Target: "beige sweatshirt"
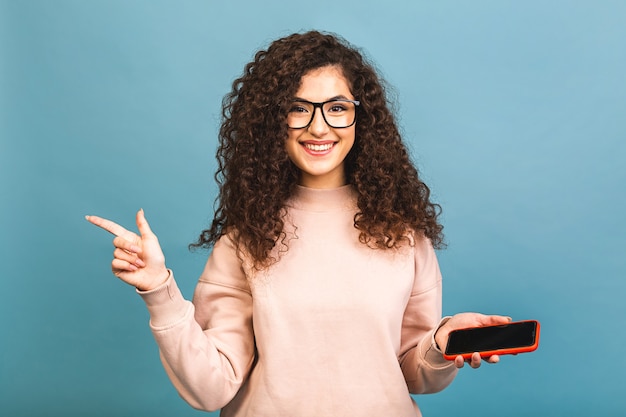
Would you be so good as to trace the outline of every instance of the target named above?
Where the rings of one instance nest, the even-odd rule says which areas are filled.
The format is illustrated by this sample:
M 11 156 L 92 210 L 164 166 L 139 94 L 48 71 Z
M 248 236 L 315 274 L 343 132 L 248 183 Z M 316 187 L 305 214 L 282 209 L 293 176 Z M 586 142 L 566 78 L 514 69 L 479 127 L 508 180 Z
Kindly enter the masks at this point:
M 231 240 L 225 236 L 216 244 L 198 283 L 192 303 L 183 298 L 172 276 L 163 286 L 148 292 L 140 292 L 149 309 L 153 333 L 159 346 L 164 367 L 180 395 L 195 408 L 210 410 L 222 409 L 221 416 L 368 417 L 422 415 L 409 393 L 428 393 L 440 391 L 450 383 L 456 374 L 454 363 L 445 360 L 435 344 L 433 335 L 441 320 L 441 276 L 434 251 L 429 241 L 423 238 L 398 250 L 371 249 L 358 241 L 358 232 L 353 225 L 357 199 L 351 186 L 328 190 L 316 190 L 299 187 L 288 207 L 287 217 L 288 251 L 268 270 L 257 272 L 238 259 Z

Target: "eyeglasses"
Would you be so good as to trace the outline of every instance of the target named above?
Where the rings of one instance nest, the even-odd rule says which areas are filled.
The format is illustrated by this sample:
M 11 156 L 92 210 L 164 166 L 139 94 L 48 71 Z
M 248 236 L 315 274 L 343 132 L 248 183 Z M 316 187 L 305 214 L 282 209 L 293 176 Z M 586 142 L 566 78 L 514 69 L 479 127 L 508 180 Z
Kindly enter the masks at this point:
M 317 103 L 304 100 L 296 100 L 291 103 L 287 117 L 287 125 L 292 129 L 303 129 L 309 127 L 314 118 L 316 109 L 320 108 L 324 120 L 331 128 L 346 128 L 352 126 L 356 121 L 356 107 L 360 105 L 360 101 L 344 99 L 336 99 Z

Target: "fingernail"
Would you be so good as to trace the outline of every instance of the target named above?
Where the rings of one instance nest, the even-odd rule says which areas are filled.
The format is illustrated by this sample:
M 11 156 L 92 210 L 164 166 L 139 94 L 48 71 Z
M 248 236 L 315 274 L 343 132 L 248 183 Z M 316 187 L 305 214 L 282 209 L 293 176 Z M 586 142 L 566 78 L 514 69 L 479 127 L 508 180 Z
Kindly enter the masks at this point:
M 137 253 L 141 253 L 142 249 L 139 247 L 135 245 L 132 245 L 130 248 L 131 252 Z
M 145 267 L 145 263 L 139 258 L 137 258 L 135 262 L 135 265 L 139 267 Z

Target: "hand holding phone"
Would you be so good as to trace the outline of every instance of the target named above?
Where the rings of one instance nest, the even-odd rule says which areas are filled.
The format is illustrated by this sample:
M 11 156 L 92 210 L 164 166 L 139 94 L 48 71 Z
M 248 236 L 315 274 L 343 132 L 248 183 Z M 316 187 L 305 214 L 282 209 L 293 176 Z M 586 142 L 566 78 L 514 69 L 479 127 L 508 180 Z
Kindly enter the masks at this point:
M 498 325 L 458 329 L 450 332 L 444 354 L 444 359 L 453 360 L 459 355 L 468 360 L 474 352 L 478 352 L 482 358 L 486 358 L 495 355 L 515 354 L 533 351 L 537 349 L 539 341 L 540 325 L 537 320 L 527 320 Z

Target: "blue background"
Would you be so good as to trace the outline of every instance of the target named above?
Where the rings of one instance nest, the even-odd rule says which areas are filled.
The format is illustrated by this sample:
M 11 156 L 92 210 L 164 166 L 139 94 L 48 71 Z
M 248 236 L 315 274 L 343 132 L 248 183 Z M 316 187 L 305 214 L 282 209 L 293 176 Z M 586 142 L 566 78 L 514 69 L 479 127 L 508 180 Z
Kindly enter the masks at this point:
M 371 56 L 394 89 L 400 122 L 414 158 L 442 206 L 449 248 L 438 253 L 444 276 L 444 313 L 479 311 L 542 321 L 541 347 L 535 353 L 503 358 L 501 364 L 463 370 L 455 382 L 441 393 L 416 398 L 426 417 L 458 415 L 505 416 L 615 416 L 624 414 L 626 251 L 626 1 L 593 1 L 323 1 L 311 2 L 247 1 L 1 1 L 0 6 L 0 153 L 1 185 L 0 412 L 3 416 L 200 416 L 178 397 L 161 367 L 141 299 L 110 274 L 111 238 L 82 219 L 85 214 L 99 214 L 133 228 L 134 212 L 143 206 L 185 295 L 190 298 L 207 253 L 189 253 L 186 246 L 209 221 L 216 189 L 212 178 L 221 99 L 257 49 L 290 32 L 315 28 L 339 33 Z

